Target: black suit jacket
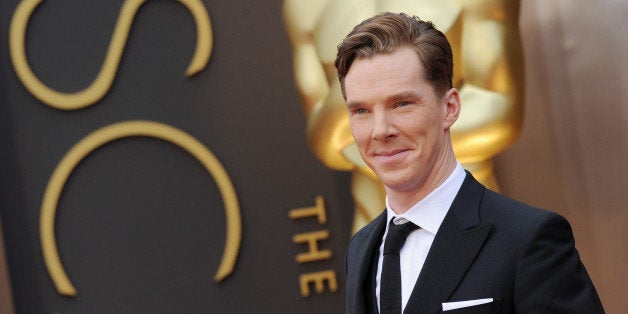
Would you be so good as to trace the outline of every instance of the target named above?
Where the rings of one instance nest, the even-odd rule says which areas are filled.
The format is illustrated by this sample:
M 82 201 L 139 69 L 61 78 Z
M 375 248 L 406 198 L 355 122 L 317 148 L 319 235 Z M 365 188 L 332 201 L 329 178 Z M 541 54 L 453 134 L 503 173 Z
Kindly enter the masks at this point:
M 487 189 L 467 173 L 463 184 L 437 233 L 422 270 L 406 307 L 404 313 L 438 313 L 442 311 L 442 303 L 487 298 L 493 298 L 495 302 L 444 313 L 604 313 L 601 302 L 574 246 L 574 240 L 569 223 L 560 215 L 523 204 Z M 374 294 L 374 274 L 379 246 L 386 224 L 386 211 L 354 236 L 348 246 L 346 263 L 347 285 L 346 313 L 372 313 L 377 311 Z

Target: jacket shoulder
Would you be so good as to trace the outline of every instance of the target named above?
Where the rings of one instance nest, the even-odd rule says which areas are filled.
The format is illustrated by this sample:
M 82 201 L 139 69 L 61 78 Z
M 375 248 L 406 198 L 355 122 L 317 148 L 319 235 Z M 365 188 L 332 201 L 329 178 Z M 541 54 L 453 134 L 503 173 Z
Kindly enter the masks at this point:
M 558 216 L 562 218 L 559 214 L 548 210 L 529 205 L 493 191 L 487 189 L 482 198 L 480 205 L 480 216 L 482 221 L 489 221 L 502 222 L 507 221 L 523 227 L 529 227 L 535 224 L 540 219 L 545 216 Z

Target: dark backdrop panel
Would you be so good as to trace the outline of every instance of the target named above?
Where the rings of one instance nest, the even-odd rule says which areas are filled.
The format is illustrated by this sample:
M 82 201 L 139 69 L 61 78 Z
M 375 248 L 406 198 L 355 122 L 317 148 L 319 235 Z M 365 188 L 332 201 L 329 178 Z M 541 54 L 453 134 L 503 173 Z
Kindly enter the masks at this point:
M 349 234 L 353 206 L 349 193 L 349 176 L 325 169 L 310 153 L 305 140 L 305 120 L 292 81 L 290 49 L 281 24 L 281 0 L 253 4 L 248 1 L 203 1 L 212 21 L 214 46 L 208 66 L 196 76 L 187 79 L 184 73 L 194 50 L 196 34 L 193 18 L 186 8 L 175 1 L 155 0 L 146 2 L 135 17 L 114 84 L 104 98 L 91 107 L 70 112 L 53 109 L 36 100 L 18 79 L 9 60 L 8 27 L 18 1 L 0 2 L 0 211 L 16 311 L 20 313 L 244 313 L 342 313 L 344 309 L 344 250 Z M 80 163 L 66 184 L 59 203 L 56 226 L 58 249 L 66 271 L 79 291 L 76 299 L 58 296 L 45 268 L 39 238 L 39 213 L 45 186 L 57 163 L 82 138 L 106 125 L 134 119 L 151 120 L 177 127 L 198 139 L 215 154 L 231 177 L 240 201 L 243 233 L 241 245 L 234 272 L 220 284 L 213 281 L 225 242 L 225 211 L 216 185 L 200 163 L 185 151 L 165 141 L 149 138 L 128 138 L 100 147 Z M 31 17 L 26 38 L 28 61 L 39 78 L 52 88 L 69 93 L 83 89 L 91 83 L 101 67 L 122 1 L 54 1 L 44 1 Z M 331 239 L 320 242 L 321 248 L 334 251 L 330 260 L 298 265 L 293 256 L 308 249 L 292 242 L 293 234 L 329 229 Z M 339 291 L 301 297 L 298 279 L 300 274 L 331 269 L 338 275 Z M 325 197 L 328 223 L 321 225 L 314 219 L 292 220 L 287 216 L 290 209 L 314 205 L 316 194 Z

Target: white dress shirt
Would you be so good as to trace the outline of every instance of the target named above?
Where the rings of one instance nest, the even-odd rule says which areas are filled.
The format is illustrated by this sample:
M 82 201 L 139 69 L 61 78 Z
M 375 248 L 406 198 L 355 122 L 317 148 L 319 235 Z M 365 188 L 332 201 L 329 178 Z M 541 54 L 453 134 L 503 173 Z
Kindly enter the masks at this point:
M 466 174 L 459 162 L 456 168 L 442 184 L 403 214 L 399 215 L 392 210 L 386 198 L 387 216 L 386 229 L 383 236 L 379 250 L 379 256 L 376 279 L 376 294 L 378 309 L 380 309 L 380 284 L 383 260 L 383 249 L 386 236 L 388 232 L 388 222 L 394 218 L 394 224 L 401 224 L 409 221 L 420 227 L 409 235 L 400 251 L 400 265 L 402 288 L 401 292 L 402 298 L 402 312 L 406 306 L 423 266 L 432 243 L 439 228 L 465 178 Z

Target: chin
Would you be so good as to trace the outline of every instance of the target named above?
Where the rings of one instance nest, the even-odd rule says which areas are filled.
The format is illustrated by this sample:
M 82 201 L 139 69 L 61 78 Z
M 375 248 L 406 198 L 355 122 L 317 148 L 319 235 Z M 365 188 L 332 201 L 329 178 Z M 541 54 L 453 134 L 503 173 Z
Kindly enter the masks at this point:
M 384 185 L 385 186 L 389 189 L 397 191 L 407 190 L 411 185 L 412 187 L 412 183 L 410 180 L 406 180 L 398 178 L 388 178 L 390 179 L 382 178 L 380 176 L 380 179 Z
M 409 174 L 405 174 L 400 173 L 396 174 L 389 173 L 388 175 L 378 175 L 378 177 L 384 186 L 389 189 L 396 191 L 406 191 L 411 190 L 416 188 L 422 180 L 421 181 L 421 177 L 413 176 Z

